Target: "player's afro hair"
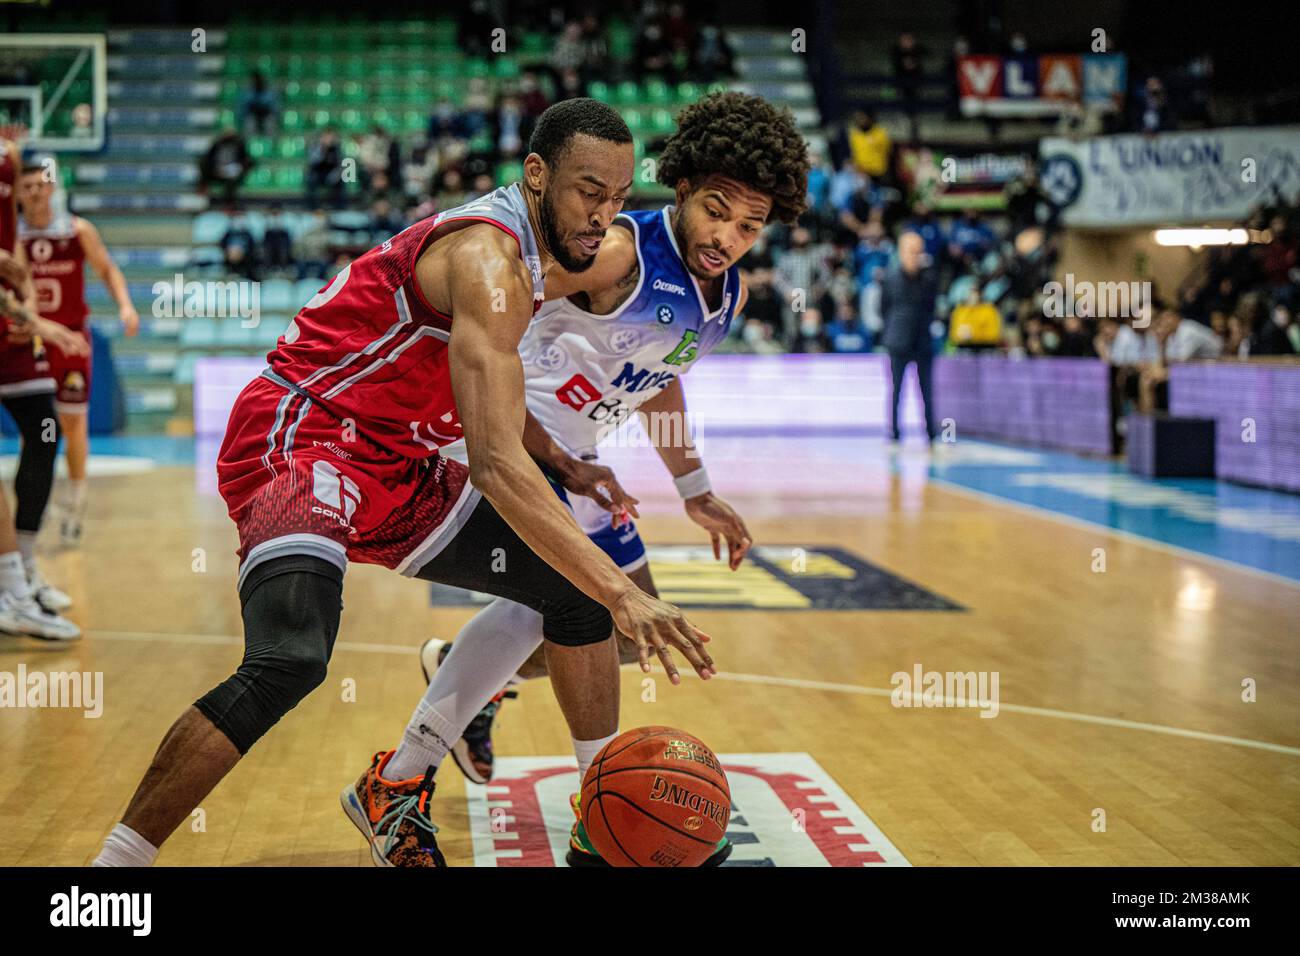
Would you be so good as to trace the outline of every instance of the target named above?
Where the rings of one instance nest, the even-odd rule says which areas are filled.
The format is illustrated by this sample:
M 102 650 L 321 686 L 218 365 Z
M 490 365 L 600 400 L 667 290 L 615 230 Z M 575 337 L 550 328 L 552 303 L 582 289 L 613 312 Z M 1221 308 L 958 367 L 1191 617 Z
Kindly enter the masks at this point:
M 769 218 L 792 224 L 807 207 L 807 178 L 810 166 L 806 144 L 788 110 L 779 110 L 760 96 L 733 92 L 714 93 L 683 109 L 677 117 L 678 130 L 666 143 L 658 164 L 658 181 L 671 188 L 683 177 L 693 182 L 714 173 L 732 178 L 772 198 L 772 208 Z
M 615 109 L 608 105 L 591 98 L 572 98 L 555 103 L 541 114 L 530 138 L 528 151 L 538 154 L 548 166 L 553 166 L 566 154 L 574 135 L 584 134 L 597 139 L 620 144 L 632 142 L 632 135 L 626 123 Z

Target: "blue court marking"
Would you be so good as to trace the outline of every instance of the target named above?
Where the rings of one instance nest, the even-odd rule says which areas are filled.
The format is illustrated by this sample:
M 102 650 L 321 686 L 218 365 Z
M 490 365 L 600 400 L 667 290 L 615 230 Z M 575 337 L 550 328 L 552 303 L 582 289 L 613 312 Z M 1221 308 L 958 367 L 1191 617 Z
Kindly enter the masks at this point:
M 1300 582 L 1300 496 L 1208 479 L 1148 479 L 1129 473 L 1122 462 L 1092 459 L 1065 453 L 979 442 L 963 442 L 975 448 L 969 460 L 956 448 L 950 459 L 937 455 L 928 472 L 932 479 L 1195 552 Z M 981 445 L 990 453 L 979 455 Z
M 143 435 L 109 436 L 92 436 L 90 440 L 91 454 L 146 458 L 152 460 L 157 465 L 195 465 L 195 439 L 187 436 Z M 7 436 L 0 439 L 0 455 L 16 455 L 20 449 L 20 443 L 17 437 Z

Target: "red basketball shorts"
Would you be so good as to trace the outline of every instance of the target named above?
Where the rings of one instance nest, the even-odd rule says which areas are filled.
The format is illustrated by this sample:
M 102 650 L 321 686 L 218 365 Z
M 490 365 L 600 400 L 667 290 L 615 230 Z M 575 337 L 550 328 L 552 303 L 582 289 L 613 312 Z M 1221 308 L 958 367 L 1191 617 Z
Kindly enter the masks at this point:
M 310 555 L 332 562 L 343 571 L 348 561 L 378 564 L 412 577 L 442 549 L 468 520 L 481 496 L 468 482 L 468 468 L 446 458 L 411 459 L 381 447 L 305 395 L 263 375 L 249 384 L 235 401 L 217 463 L 218 488 L 240 533 L 240 585 L 251 568 L 269 559 L 289 555 Z

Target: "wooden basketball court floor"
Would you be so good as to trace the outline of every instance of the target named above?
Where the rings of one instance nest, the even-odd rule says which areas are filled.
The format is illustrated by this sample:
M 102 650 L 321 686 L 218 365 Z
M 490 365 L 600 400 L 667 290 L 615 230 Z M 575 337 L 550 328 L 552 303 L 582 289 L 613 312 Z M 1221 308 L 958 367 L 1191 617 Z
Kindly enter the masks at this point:
M 999 461 L 993 447 L 961 442 L 930 457 L 919 445 L 892 451 L 877 438 L 784 439 L 720 439 L 705 448 L 716 488 L 745 514 L 774 574 L 755 570 L 744 584 L 699 564 L 655 562 L 666 596 L 684 601 L 690 618 L 711 634 L 720 679 L 671 687 L 660 673 L 650 695 L 636 669 L 624 668 L 622 726 L 672 725 L 696 734 L 721 753 L 808 753 L 912 865 L 1271 865 L 1300 864 L 1300 575 L 1267 573 L 1040 508 L 1031 509 L 942 480 L 943 461 Z M 241 647 L 232 526 L 211 490 L 210 449 L 199 448 L 193 464 L 160 464 L 95 476 L 84 544 L 79 550 L 45 556 L 46 575 L 73 593 L 86 638 L 73 647 L 0 636 L 0 671 L 86 671 L 104 674 L 102 717 L 65 709 L 0 709 L 0 865 L 84 865 L 117 819 L 165 729 L 186 706 L 234 669 Z M 370 566 L 348 570 L 341 632 L 327 682 L 266 737 L 163 848 L 159 865 L 368 865 L 367 848 L 337 807 L 337 791 L 364 769 L 373 750 L 392 747 L 423 687 L 415 650 L 429 634 L 452 635 L 473 609 L 431 605 L 428 586 Z M 642 532 L 651 545 L 699 545 L 706 539 L 684 516 L 651 452 L 619 449 L 608 458 L 643 504 Z M 496 739 L 498 755 L 571 755 L 568 732 L 546 682 L 532 682 L 502 708 Z M 924 671 L 997 672 L 999 709 L 992 719 L 969 707 L 895 707 L 891 675 Z M 448 761 L 433 807 L 442 846 L 453 866 L 475 860 L 463 780 Z M 797 577 L 827 572 L 835 587 L 801 596 Z M 1243 681 L 1255 687 L 1254 702 L 1243 701 Z

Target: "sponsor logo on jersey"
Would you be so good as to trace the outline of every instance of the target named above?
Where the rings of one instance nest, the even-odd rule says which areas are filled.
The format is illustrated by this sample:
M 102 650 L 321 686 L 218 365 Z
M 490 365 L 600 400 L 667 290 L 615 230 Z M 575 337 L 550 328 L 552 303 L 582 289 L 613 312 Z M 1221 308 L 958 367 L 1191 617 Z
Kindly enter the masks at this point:
M 652 289 L 656 291 L 662 291 L 684 296 L 686 295 L 686 290 L 683 286 L 671 283 L 661 279 L 656 279 L 652 285 Z
M 555 395 L 561 403 L 580 412 L 588 404 L 601 398 L 601 392 L 586 378 L 580 374 L 575 374 L 555 391 Z
M 644 391 L 653 387 L 663 388 L 676 376 L 676 372 L 669 370 L 663 370 L 651 373 L 649 369 L 637 369 L 632 362 L 625 362 L 619 374 L 610 384 L 615 388 L 624 388 L 630 393 Z
M 665 304 L 660 304 L 656 310 L 656 317 L 658 322 L 662 324 L 669 324 L 673 321 L 674 313 L 671 307 Z
M 621 328 L 612 333 L 609 340 L 610 349 L 616 354 L 624 355 L 636 350 L 640 346 L 642 339 L 640 331 L 634 328 Z

